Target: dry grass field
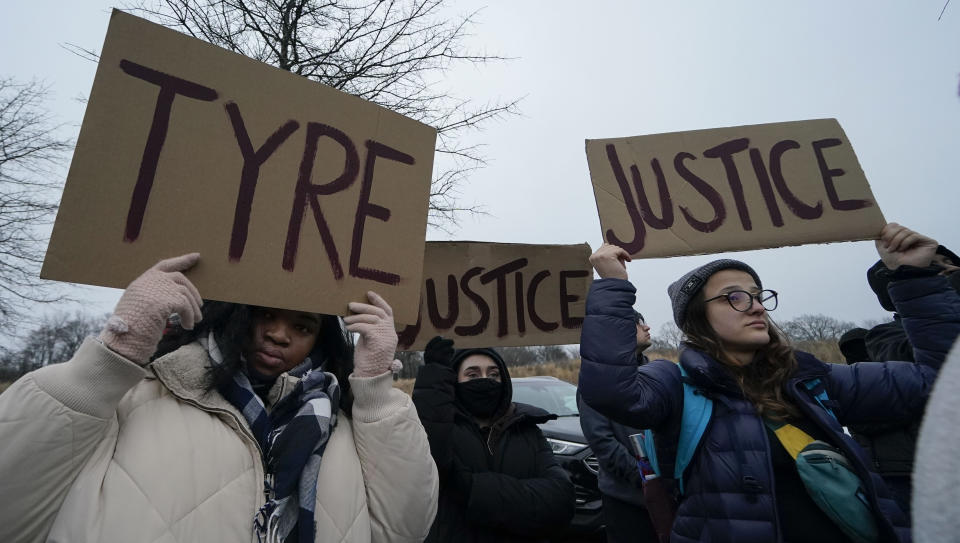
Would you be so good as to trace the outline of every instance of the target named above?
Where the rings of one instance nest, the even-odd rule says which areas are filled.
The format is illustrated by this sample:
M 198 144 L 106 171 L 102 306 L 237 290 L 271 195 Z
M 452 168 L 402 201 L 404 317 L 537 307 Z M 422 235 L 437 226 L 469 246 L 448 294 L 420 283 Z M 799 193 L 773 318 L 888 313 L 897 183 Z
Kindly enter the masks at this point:
M 534 365 L 511 367 L 510 371 L 511 377 L 521 377 L 547 375 L 553 376 L 576 385 L 578 381 L 580 363 L 579 359 L 565 361 L 553 362 Z M 811 344 L 798 344 L 796 348 L 809 352 L 818 358 L 827 362 L 836 363 L 844 361 L 836 343 L 820 342 Z M 394 386 L 409 394 L 412 393 L 414 379 L 402 379 L 394 382 Z M 647 352 L 648 356 L 652 359 L 661 359 L 676 360 L 676 352 Z M 10 383 L 0 383 L 0 393 L 9 387 Z
M 566 361 L 551 362 L 533 365 L 510 367 L 509 370 L 511 377 L 552 376 L 577 386 L 580 366 L 580 358 Z M 401 379 L 394 382 L 394 386 L 410 394 L 413 388 L 414 379 Z M 675 356 L 670 353 L 651 353 L 651 358 L 663 358 L 675 360 Z
M 553 376 L 577 386 L 580 366 L 580 359 L 552 362 L 533 365 L 509 367 L 511 377 L 548 376 Z M 796 345 L 797 349 L 809 352 L 821 360 L 832 363 L 843 363 L 843 357 L 836 343 L 819 342 L 815 343 L 804 343 Z M 401 379 L 394 382 L 394 386 L 411 395 L 415 379 Z M 664 359 L 676 361 L 676 352 L 666 351 L 668 352 L 647 352 L 649 359 Z

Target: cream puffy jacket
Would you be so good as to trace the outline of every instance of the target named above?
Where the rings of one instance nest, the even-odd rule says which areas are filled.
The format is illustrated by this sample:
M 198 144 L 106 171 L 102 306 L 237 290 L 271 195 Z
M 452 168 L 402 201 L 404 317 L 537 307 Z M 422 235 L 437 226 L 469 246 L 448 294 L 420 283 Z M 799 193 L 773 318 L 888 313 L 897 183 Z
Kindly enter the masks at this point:
M 263 468 L 259 448 L 242 415 L 218 393 L 204 390 L 206 350 L 196 343 L 181 348 L 142 368 L 89 338 L 70 361 L 28 373 L 0 396 L 0 486 L 4 493 L 0 510 L 0 541 L 141 542 L 256 542 L 252 518 L 264 501 Z M 390 373 L 370 378 L 349 377 L 355 399 L 351 420 L 341 412 L 322 459 L 317 485 L 317 542 L 418 542 L 426 537 L 437 510 L 438 477 L 426 436 L 410 397 L 392 387 Z M 294 380 L 284 374 L 269 395 L 280 397 Z

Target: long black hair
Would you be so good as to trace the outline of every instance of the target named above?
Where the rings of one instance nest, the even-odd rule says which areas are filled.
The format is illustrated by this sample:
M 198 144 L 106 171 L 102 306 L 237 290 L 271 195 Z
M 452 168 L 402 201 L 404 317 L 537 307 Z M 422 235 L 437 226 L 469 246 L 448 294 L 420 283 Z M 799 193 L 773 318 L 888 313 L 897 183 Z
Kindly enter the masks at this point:
M 152 359 L 158 358 L 209 334 L 211 330 L 223 358 L 223 364 L 210 366 L 207 391 L 218 389 L 225 381 L 232 379 L 234 374 L 242 369 L 241 351 L 253 329 L 253 311 L 256 306 L 209 300 L 204 300 L 202 311 L 203 319 L 190 331 L 178 326 L 171 327 L 160 341 Z M 317 342 L 309 355 L 314 365 L 337 376 L 341 392 L 341 409 L 351 415 L 353 399 L 348 379 L 353 370 L 353 346 L 350 336 L 337 316 L 321 314 Z

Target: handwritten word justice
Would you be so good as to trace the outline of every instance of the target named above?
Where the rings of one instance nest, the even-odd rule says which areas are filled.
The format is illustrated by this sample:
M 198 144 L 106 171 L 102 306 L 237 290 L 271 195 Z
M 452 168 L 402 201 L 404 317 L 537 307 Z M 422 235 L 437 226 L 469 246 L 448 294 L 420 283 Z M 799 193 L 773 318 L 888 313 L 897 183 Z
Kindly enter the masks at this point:
M 335 279 L 341 279 L 344 275 L 338 250 L 320 206 L 318 197 L 344 191 L 356 181 L 359 173 L 360 157 L 355 144 L 345 133 L 332 126 L 316 122 L 306 122 L 306 140 L 298 175 L 282 260 L 283 269 L 293 271 L 299 244 L 301 224 L 309 204 Z M 120 67 L 126 74 L 159 86 L 159 91 L 151 127 L 144 150 L 126 221 L 124 241 L 134 242 L 139 236 L 161 153 L 169 127 L 172 106 L 177 96 L 208 102 L 216 100 L 219 94 L 214 89 L 152 69 L 128 60 L 121 60 Z M 252 205 L 261 167 L 269 158 L 301 125 L 295 120 L 289 120 L 280 126 L 256 149 L 250 139 L 238 104 L 229 100 L 225 105 L 226 114 L 232 127 L 243 161 L 228 257 L 234 261 L 240 260 L 245 248 Z M 352 276 L 394 285 L 400 283 L 399 275 L 385 271 L 361 267 L 359 261 L 367 216 L 387 222 L 391 215 L 391 209 L 369 202 L 377 158 L 413 165 L 414 157 L 376 141 L 367 139 L 363 177 L 354 221 L 348 273 Z M 320 138 L 330 138 L 343 148 L 345 156 L 343 172 L 336 178 L 324 184 L 313 184 L 310 179 Z
M 840 199 L 833 179 L 844 175 L 844 169 L 830 168 L 824 155 L 824 149 L 842 145 L 840 139 L 830 138 L 813 141 L 807 151 L 796 141 L 788 139 L 777 142 L 769 150 L 769 160 L 765 164 L 760 149 L 751 146 L 748 138 L 737 138 L 702 151 L 703 157 L 720 160 L 724 168 L 740 224 L 745 232 L 753 228 L 740 173 L 734 160 L 736 154 L 747 151 L 767 211 L 774 226 L 781 227 L 785 224 L 774 191 L 779 195 L 793 215 L 804 220 L 816 220 L 824 214 L 823 202 L 819 200 L 813 203 L 804 202 L 792 191 L 783 174 L 782 159 L 787 152 L 807 153 L 812 152 L 816 160 L 829 203 L 833 210 L 848 211 L 873 206 L 872 202 L 864 199 Z M 634 229 L 632 241 L 624 241 L 611 228 L 606 231 L 607 240 L 634 255 L 644 247 L 647 227 L 660 230 L 671 228 L 675 222 L 674 205 L 659 158 L 652 158 L 650 162 L 659 194 L 660 216 L 656 215 L 642 182 L 639 167 L 630 164 L 630 172 L 637 195 L 635 200 L 614 144 L 607 144 L 604 149 L 622 195 Z M 673 166 L 676 173 L 708 202 L 713 210 L 713 217 L 696 218 L 685 205 L 677 205 L 687 224 L 699 232 L 709 233 L 718 229 L 727 219 L 727 205 L 717 189 L 690 169 L 690 163 L 698 158 L 692 153 L 681 151 L 673 157 Z
M 472 267 L 459 277 L 449 273 L 446 278 L 447 305 L 445 315 L 441 315 L 435 281 L 431 278 L 425 281 L 425 293 L 427 313 L 431 324 L 438 331 L 452 329 L 457 336 L 463 337 L 480 335 L 487 329 L 491 319 L 491 306 L 496 310 L 497 338 L 510 334 L 510 320 L 508 316 L 508 297 L 512 295 L 516 312 L 515 333 L 522 335 L 526 332 L 526 318 L 537 329 L 544 332 L 553 331 L 561 326 L 568 329 L 576 329 L 582 325 L 583 318 L 570 316 L 569 304 L 580 300 L 581 296 L 569 292 L 568 281 L 589 276 L 590 272 L 586 270 L 563 270 L 558 272 L 559 286 L 555 298 L 549 298 L 558 302 L 560 313 L 560 322 L 546 321 L 536 311 L 538 296 L 544 295 L 539 285 L 553 273 L 548 270 L 537 271 L 526 281 L 523 273 L 529 262 L 527 258 L 518 258 L 485 272 L 483 267 Z M 460 292 L 473 303 L 480 313 L 476 323 L 455 326 L 461 314 Z M 401 347 L 408 347 L 414 343 L 422 326 L 423 304 L 416 324 L 407 326 L 400 332 L 399 343 Z M 496 281 L 495 299 L 487 300 L 470 285 L 476 278 L 482 286 Z M 508 293 L 508 283 L 511 273 L 513 278 L 512 293 Z

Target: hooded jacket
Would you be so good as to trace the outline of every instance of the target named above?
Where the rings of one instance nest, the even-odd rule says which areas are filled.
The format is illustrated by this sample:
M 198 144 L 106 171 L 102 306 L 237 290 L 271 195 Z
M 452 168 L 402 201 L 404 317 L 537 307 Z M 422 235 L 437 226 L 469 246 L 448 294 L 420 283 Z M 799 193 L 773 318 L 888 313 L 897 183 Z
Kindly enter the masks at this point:
M 428 435 L 431 452 L 440 472 L 440 496 L 437 517 L 427 540 L 438 542 L 512 542 L 541 541 L 565 528 L 574 514 L 574 490 L 566 473 L 559 465 L 537 425 L 557 417 L 542 409 L 512 401 L 512 385 L 506 365 L 498 353 L 491 349 L 468 349 L 455 352 L 452 368 L 438 363 L 421 367 L 414 386 L 413 400 Z M 502 392 L 500 403 L 489 429 L 482 429 L 456 397 L 457 368 L 462 360 L 472 354 L 483 354 L 493 359 L 500 369 Z
M 258 445 L 242 414 L 216 391 L 206 391 L 207 351 L 198 343 L 188 344 L 143 368 L 88 338 L 70 361 L 28 373 L 0 396 L 0 438 L 4 444 L 0 460 L 0 479 L 6 497 L 0 511 L 0 541 L 145 542 L 257 542 L 253 518 L 264 501 L 264 470 Z M 318 474 L 315 514 L 317 542 L 415 542 L 425 538 L 435 514 L 438 485 L 437 471 L 429 456 L 427 439 L 409 397 L 393 387 L 390 373 L 370 378 L 350 377 L 354 398 L 351 420 L 341 412 L 322 459 Z M 282 374 L 269 394 L 280 396 L 291 389 L 295 378 Z
M 933 276 L 897 281 L 890 285 L 890 292 L 913 344 L 918 364 L 895 362 L 842 365 L 827 364 L 806 353 L 797 352 L 798 367 L 788 381 L 785 393 L 806 417 L 835 446 L 842 449 L 865 484 L 870 505 L 876 517 L 882 542 L 908 541 L 910 536 L 907 518 L 893 500 L 879 476 L 871 470 L 863 451 L 844 433 L 841 424 L 919 419 L 940 365 L 960 329 L 960 299 L 943 277 Z M 715 398 L 713 414 L 685 476 L 686 493 L 679 506 L 671 535 L 671 542 L 709 541 L 713 542 L 766 543 L 782 541 L 775 498 L 770 443 L 763 422 L 753 405 L 743 397 L 724 365 L 705 354 L 690 348 L 683 350 L 680 361 L 696 386 Z M 638 369 L 629 354 L 636 335 L 630 312 L 635 299 L 635 288 L 626 280 L 608 278 L 594 281 L 589 294 L 581 342 L 580 388 L 585 401 L 602 413 L 618 421 L 639 428 L 650 428 L 666 434 L 679 428 L 683 393 L 680 371 L 673 362 L 658 359 Z M 803 383 L 820 378 L 833 405 L 836 420 L 814 400 Z

